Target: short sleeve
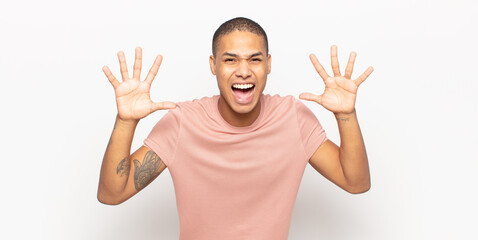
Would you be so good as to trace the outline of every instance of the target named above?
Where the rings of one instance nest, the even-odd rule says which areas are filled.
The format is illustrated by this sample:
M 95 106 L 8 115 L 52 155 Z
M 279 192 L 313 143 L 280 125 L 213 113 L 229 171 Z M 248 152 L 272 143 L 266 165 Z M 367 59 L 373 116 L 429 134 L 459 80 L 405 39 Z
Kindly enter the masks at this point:
M 312 111 L 308 108 L 300 101 L 296 100 L 296 110 L 299 130 L 302 138 L 302 141 L 307 158 L 308 160 L 313 155 L 320 145 L 324 143 L 327 139 L 326 134 L 320 123 Z
M 165 164 L 169 167 L 172 162 L 174 161 L 175 153 L 177 146 L 179 135 L 181 123 L 181 112 L 178 106 L 176 109 L 172 109 L 165 115 L 161 118 L 153 128 L 149 135 L 144 141 L 144 145 L 146 146 L 157 154 Z

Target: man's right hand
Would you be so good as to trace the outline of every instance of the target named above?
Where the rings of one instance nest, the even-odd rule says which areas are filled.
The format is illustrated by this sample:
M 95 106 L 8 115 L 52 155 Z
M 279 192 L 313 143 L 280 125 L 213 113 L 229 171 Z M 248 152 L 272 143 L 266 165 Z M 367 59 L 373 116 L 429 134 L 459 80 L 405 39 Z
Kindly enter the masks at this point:
M 150 91 L 151 85 L 158 71 L 162 61 L 162 56 L 158 55 L 155 60 L 154 63 L 144 81 L 140 81 L 140 77 L 142 61 L 142 49 L 138 46 L 135 50 L 135 59 L 133 72 L 133 76 L 131 79 L 128 73 L 124 52 L 122 51 L 118 52 L 118 57 L 123 81 L 121 83 L 115 78 L 110 70 L 107 66 L 103 66 L 103 71 L 114 88 L 115 92 L 119 118 L 124 121 L 137 121 L 147 116 L 154 111 L 165 109 L 172 109 L 176 107 L 176 104 L 172 102 L 152 102 L 150 95 Z

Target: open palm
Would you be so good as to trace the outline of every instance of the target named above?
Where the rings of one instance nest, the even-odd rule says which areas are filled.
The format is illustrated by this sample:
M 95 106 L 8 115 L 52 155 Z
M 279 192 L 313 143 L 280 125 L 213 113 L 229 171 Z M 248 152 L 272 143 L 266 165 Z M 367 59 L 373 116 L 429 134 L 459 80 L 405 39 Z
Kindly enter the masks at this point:
M 359 85 L 373 72 L 373 68 L 369 67 L 366 71 L 355 80 L 351 80 L 351 77 L 356 56 L 355 52 L 351 53 L 343 76 L 341 75 L 337 55 L 337 48 L 334 44 L 331 48 L 331 63 L 334 75 L 334 77 L 330 77 L 320 63 L 315 55 L 311 53 L 310 58 L 312 63 L 319 74 L 324 81 L 325 85 L 324 92 L 320 95 L 309 93 L 304 93 L 300 94 L 299 98 L 305 100 L 313 101 L 318 103 L 333 113 L 350 113 L 354 111 L 357 90 Z
M 126 120 L 138 120 L 145 117 L 156 110 L 176 108 L 176 104 L 172 102 L 152 102 L 150 95 L 150 91 L 151 85 L 159 69 L 162 59 L 160 55 L 157 56 L 153 65 L 144 81 L 140 81 L 140 77 L 142 61 L 142 49 L 138 46 L 135 51 L 135 60 L 134 65 L 133 76 L 131 79 L 129 76 L 124 54 L 121 50 L 118 55 L 123 82 L 120 83 L 113 75 L 107 66 L 103 66 L 103 71 L 114 88 L 115 92 L 119 118 Z

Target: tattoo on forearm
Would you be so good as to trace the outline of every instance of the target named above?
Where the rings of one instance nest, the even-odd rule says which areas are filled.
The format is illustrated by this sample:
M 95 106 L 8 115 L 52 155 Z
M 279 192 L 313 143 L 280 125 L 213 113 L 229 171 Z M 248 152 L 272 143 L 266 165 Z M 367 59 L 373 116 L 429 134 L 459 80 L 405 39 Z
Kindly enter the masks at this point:
M 348 122 L 349 120 L 349 118 L 338 118 L 339 121 Z
M 138 191 L 142 189 L 147 185 L 159 174 L 158 171 L 160 167 L 161 167 L 163 163 L 159 156 L 152 151 L 148 151 L 145 156 L 142 163 L 135 159 L 133 160 L 135 169 L 134 176 L 134 181 L 135 187 Z
M 131 162 L 129 157 L 130 156 L 126 157 L 122 160 L 119 163 L 116 170 L 117 175 L 120 175 L 121 178 L 124 175 L 128 175 L 130 171 Z

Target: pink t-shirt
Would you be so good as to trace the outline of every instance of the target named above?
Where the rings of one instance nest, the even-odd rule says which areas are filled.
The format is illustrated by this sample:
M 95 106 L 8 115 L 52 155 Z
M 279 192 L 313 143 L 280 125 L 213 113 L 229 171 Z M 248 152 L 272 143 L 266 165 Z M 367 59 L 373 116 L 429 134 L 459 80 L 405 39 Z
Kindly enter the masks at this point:
M 276 240 L 287 239 L 293 207 L 304 170 L 311 156 L 326 139 L 326 135 L 319 122 L 312 112 L 301 102 L 291 96 L 281 97 L 277 95 L 262 95 L 260 100 L 261 110 L 259 117 L 252 125 L 245 127 L 234 127 L 227 123 L 220 114 L 217 107 L 219 96 L 207 97 L 197 100 L 179 103 L 177 108 L 169 111 L 154 127 L 144 144 L 158 155 L 168 167 L 174 183 L 180 226 L 180 239 L 189 240 L 216 240 L 253 239 Z

